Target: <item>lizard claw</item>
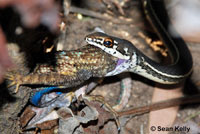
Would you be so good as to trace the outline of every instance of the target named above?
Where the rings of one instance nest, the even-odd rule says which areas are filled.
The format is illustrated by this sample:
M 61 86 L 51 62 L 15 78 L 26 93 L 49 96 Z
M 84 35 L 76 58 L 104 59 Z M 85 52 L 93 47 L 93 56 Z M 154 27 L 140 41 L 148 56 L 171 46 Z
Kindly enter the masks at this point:
M 20 83 L 17 82 L 16 77 L 15 75 L 11 74 L 6 74 L 6 79 L 11 80 L 9 81 L 13 81 L 7 86 L 8 88 L 13 86 L 16 85 L 16 89 L 15 89 L 14 93 L 17 93 L 19 89 Z

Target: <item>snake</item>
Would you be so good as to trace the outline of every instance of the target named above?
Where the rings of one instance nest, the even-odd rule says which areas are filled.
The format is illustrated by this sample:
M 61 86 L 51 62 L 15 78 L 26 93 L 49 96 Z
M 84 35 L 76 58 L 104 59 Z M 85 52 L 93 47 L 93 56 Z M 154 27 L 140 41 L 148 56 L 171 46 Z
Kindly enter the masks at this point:
M 100 48 L 104 51 L 112 56 L 117 57 L 122 62 L 117 66 L 115 70 L 107 74 L 107 76 L 116 75 L 122 72 L 126 72 L 126 71 L 130 72 L 135 73 L 158 83 L 165 84 L 175 84 L 179 83 L 185 79 L 191 74 L 193 66 L 192 56 L 186 44 L 183 39 L 179 36 L 174 37 L 167 31 L 168 27 L 171 23 L 164 4 L 163 0 L 143 0 L 144 11 L 146 16 L 149 21 L 152 25 L 158 35 L 163 42 L 163 43 L 168 49 L 170 57 L 172 62 L 168 65 L 164 65 L 155 61 L 151 59 L 135 47 L 130 41 L 113 36 L 104 33 L 98 32 L 92 33 L 86 36 L 85 40 L 88 44 L 93 45 Z

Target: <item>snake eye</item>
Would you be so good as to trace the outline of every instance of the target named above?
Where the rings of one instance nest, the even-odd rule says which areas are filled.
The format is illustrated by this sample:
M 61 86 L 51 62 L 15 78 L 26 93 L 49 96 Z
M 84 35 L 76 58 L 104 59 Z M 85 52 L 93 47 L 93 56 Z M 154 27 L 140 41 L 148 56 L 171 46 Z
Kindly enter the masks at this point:
M 104 46 L 108 47 L 112 47 L 113 45 L 113 40 L 108 38 L 106 40 L 105 38 L 103 45 L 104 43 Z

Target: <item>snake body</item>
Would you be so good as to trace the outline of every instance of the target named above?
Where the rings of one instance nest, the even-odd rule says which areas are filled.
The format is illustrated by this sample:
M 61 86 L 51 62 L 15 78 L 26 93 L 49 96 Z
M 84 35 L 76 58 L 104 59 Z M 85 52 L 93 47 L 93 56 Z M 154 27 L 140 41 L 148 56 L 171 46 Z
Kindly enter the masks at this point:
M 156 82 L 164 84 L 175 84 L 180 82 L 186 78 L 190 73 L 191 75 L 193 62 L 192 61 L 192 57 L 189 50 L 187 46 L 181 37 L 172 37 L 167 30 L 168 26 L 170 22 L 169 18 L 165 9 L 164 2 L 161 0 L 144 0 L 144 5 L 145 13 L 148 19 L 156 30 L 156 31 L 161 39 L 167 47 L 172 60 L 172 63 L 169 65 L 163 65 L 154 61 L 145 55 L 135 47 L 132 43 L 127 40 L 112 36 L 102 33 L 98 32 L 87 35 L 85 39 L 89 45 L 93 45 L 100 48 L 107 53 L 121 60 L 121 64 L 117 65 L 115 70 L 106 75 L 114 75 L 120 73 L 124 71 L 129 71 L 138 74 Z

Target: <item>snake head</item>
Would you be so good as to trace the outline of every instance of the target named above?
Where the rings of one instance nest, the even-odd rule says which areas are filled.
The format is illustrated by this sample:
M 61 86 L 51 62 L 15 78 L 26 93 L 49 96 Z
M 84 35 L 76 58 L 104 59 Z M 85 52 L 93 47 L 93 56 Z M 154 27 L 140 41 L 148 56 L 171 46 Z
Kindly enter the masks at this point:
M 135 49 L 132 43 L 124 39 L 122 39 L 99 32 L 95 32 L 97 33 L 93 33 L 86 36 L 85 39 L 88 44 L 95 46 L 100 48 L 107 53 L 112 55 L 113 56 L 118 58 L 121 59 L 129 60 L 132 56 Z
M 93 33 L 86 36 L 85 39 L 88 44 L 95 46 L 101 49 L 107 53 L 113 56 L 118 58 L 118 61 L 116 66 L 115 69 L 105 75 L 107 76 L 111 76 L 116 75 L 120 73 L 128 71 L 131 68 L 135 68 L 135 67 L 137 64 L 137 56 L 136 52 L 138 51 L 137 48 L 134 47 L 132 43 L 124 39 L 122 39 L 108 35 L 104 33 L 98 32 L 94 33 Z

